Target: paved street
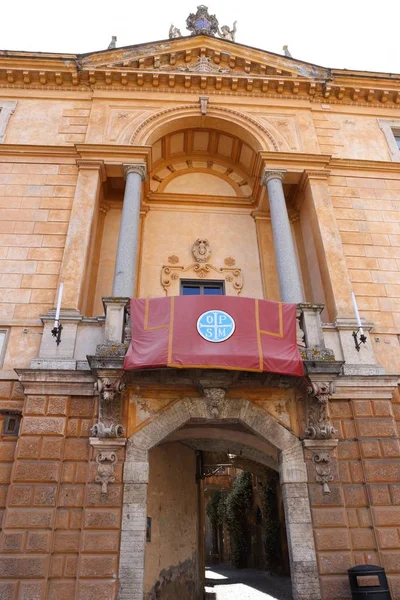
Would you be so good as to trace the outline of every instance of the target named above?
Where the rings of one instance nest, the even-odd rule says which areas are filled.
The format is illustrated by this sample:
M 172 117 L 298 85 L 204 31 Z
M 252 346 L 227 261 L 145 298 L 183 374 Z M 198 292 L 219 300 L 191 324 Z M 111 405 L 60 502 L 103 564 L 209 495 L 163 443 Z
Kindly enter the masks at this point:
M 290 578 L 286 577 L 271 576 L 262 571 L 251 569 L 235 569 L 231 567 L 216 565 L 206 569 L 206 600 L 292 600 L 291 587 L 291 583 Z

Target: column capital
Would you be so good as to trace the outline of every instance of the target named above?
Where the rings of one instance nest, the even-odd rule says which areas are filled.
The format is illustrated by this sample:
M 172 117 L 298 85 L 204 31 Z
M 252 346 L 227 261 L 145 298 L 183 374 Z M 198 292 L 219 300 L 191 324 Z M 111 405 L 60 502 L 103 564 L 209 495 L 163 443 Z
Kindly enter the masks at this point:
M 102 181 L 105 181 L 107 177 L 105 168 L 104 161 L 100 160 L 80 159 L 76 159 L 76 163 L 78 167 L 79 171 L 86 170 L 94 170 L 99 172 Z
M 268 182 L 272 179 L 276 179 L 281 181 L 282 182 L 283 182 L 285 175 L 287 171 L 285 170 L 269 169 L 265 167 L 261 178 L 262 184 L 266 186 Z
M 147 172 L 147 168 L 145 163 L 130 163 L 128 164 L 123 164 L 124 177 L 127 179 L 127 176 L 131 173 L 136 173 L 140 175 L 143 182 L 145 180 Z

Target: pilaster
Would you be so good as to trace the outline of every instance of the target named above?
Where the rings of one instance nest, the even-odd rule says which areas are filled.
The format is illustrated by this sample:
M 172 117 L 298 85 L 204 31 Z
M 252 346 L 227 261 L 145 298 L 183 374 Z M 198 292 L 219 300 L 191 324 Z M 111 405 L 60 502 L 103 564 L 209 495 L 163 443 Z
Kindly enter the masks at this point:
M 79 170 L 64 252 L 60 273 L 60 281 L 64 281 L 63 307 L 82 311 L 82 305 L 86 283 L 95 218 L 95 214 L 99 200 L 100 185 L 105 179 L 104 161 L 88 160 L 76 160 Z

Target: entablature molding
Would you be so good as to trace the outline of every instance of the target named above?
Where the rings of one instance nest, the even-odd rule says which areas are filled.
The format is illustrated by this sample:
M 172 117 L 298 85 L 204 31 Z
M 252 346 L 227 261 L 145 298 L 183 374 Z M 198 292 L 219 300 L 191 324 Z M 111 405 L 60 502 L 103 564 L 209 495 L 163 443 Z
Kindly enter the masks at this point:
M 370 106 L 384 106 L 400 107 L 400 77 L 391 74 L 331 69 L 225 40 L 201 35 L 195 35 L 106 50 L 85 54 L 60 54 L 6 51 L 0 51 L 0 87 L 19 89 L 51 89 L 88 91 L 113 89 L 120 90 L 171 90 L 188 91 L 211 90 L 215 93 L 284 98 L 301 98 L 309 101 Z

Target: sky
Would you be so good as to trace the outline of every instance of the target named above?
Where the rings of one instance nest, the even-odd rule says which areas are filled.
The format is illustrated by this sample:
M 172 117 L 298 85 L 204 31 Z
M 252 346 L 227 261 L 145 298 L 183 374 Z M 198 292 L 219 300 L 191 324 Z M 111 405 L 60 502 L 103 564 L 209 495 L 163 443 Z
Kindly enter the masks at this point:
M 233 21 L 238 20 L 236 42 L 281 54 L 283 45 L 287 44 L 294 58 L 326 67 L 354 69 L 400 74 L 400 0 L 384 0 L 382 4 L 366 0 L 282 0 L 275 2 L 264 0 L 203 0 L 222 25 L 226 24 L 232 27 Z M 195 11 L 199 0 L 189 2 L 181 0 L 71 0 L 64 2 L 58 0 L 2 0 L 0 12 L 0 49 L 53 52 L 84 53 L 107 48 L 113 34 L 117 36 L 117 47 L 167 39 L 171 22 L 180 29 L 183 35 L 189 34 L 185 27 L 186 17 Z

